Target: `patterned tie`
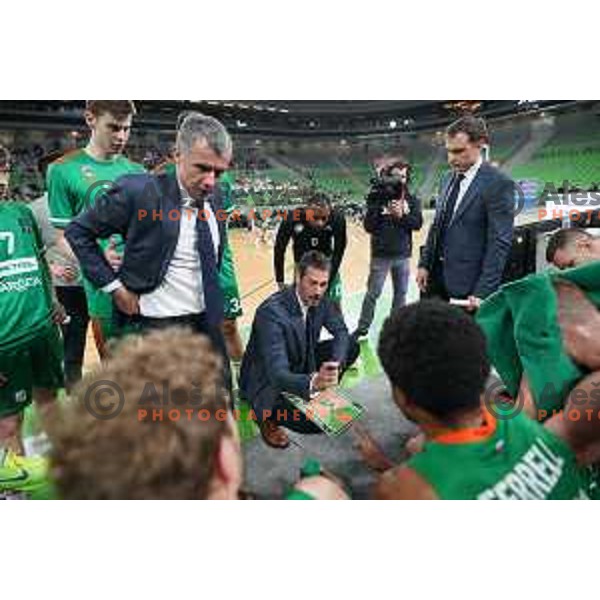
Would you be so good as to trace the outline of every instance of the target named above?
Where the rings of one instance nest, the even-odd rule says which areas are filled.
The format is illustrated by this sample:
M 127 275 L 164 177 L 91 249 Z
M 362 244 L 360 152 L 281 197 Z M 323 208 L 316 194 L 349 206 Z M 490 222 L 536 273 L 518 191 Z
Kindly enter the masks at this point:
M 210 229 L 208 222 L 208 211 L 204 211 L 201 207 L 196 221 L 196 228 L 198 236 L 198 249 L 200 257 L 202 276 L 202 282 L 204 295 L 206 316 L 209 323 L 213 325 L 219 325 L 223 319 L 224 299 L 219 285 L 218 278 L 217 264 L 214 246 Z

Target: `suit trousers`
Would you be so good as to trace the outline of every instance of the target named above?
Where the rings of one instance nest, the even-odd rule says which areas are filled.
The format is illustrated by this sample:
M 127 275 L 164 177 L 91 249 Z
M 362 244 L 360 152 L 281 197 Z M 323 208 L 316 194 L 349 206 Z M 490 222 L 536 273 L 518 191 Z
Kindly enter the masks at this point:
M 64 344 L 64 361 L 65 385 L 69 391 L 82 377 L 82 371 L 89 318 L 85 293 L 82 286 L 55 286 L 58 301 L 62 304 L 69 319 L 67 323 L 61 325 Z
M 358 325 L 358 331 L 366 334 L 369 330 L 373 320 L 377 302 L 382 292 L 388 273 L 392 275 L 393 294 L 392 311 L 405 305 L 410 273 L 410 258 L 392 257 L 371 257 L 370 268 L 367 286 L 367 292 L 364 298 Z

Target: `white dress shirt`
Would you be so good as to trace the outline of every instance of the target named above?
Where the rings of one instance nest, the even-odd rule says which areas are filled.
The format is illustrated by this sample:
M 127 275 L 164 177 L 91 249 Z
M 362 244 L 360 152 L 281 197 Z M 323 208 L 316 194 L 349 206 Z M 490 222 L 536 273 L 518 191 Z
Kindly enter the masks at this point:
M 140 295 L 139 302 L 140 314 L 147 317 L 162 318 L 202 313 L 205 309 L 205 304 L 202 281 L 201 258 L 198 254 L 198 234 L 196 228 L 199 209 L 193 206 L 193 200 L 178 179 L 181 195 L 182 203 L 178 241 L 164 278 L 160 285 L 151 292 Z M 207 215 L 207 221 L 214 246 L 214 256 L 218 256 L 220 242 L 218 224 L 211 205 L 207 202 L 203 205 Z M 113 282 L 105 287 L 105 291 L 111 291 L 121 286 L 121 282 Z
M 480 157 L 476 163 L 463 173 L 464 177 L 460 184 L 459 191 L 454 209 L 453 215 L 455 215 L 457 210 L 472 182 L 477 175 L 478 171 L 482 164 L 482 158 Z
M 182 203 L 179 236 L 177 244 L 163 280 L 160 286 L 151 292 L 140 296 L 140 314 L 147 317 L 161 318 L 202 313 L 205 309 L 205 302 L 203 290 L 201 265 L 198 253 L 198 234 L 196 228 L 196 224 L 198 216 L 198 208 L 193 207 L 193 200 L 178 180 L 181 193 Z M 215 258 L 218 254 L 219 244 L 219 236 L 218 225 L 210 204 L 206 201 L 204 208 L 208 216 L 208 223 L 214 247 Z
M 311 399 L 317 396 L 319 392 L 315 387 L 315 381 L 318 374 L 318 371 L 311 374 L 310 382 L 309 387 L 309 395 Z M 299 295 L 296 290 L 297 300 L 302 312 L 302 316 L 306 328 L 306 320 L 309 307 L 304 304 L 301 299 Z M 306 350 L 308 351 L 308 347 Z
M 204 311 L 205 305 L 203 292 L 201 267 L 197 249 L 197 236 L 196 225 L 198 209 L 186 207 L 181 209 L 180 227 L 178 241 L 164 278 L 159 287 L 149 293 L 143 294 L 139 297 L 140 314 L 147 317 L 161 318 L 189 314 L 197 314 Z
M 296 292 L 296 297 L 302 313 L 304 323 L 306 324 L 306 320 L 308 309 L 308 308 L 302 301 L 297 291 Z

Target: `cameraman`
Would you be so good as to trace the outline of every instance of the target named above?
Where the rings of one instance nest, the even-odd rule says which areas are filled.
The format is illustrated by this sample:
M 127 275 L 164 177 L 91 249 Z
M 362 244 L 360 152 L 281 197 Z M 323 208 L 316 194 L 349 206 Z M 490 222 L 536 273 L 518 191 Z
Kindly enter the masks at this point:
M 377 301 L 382 291 L 387 275 L 391 270 L 393 287 L 393 310 L 404 305 L 408 286 L 412 248 L 412 232 L 421 229 L 423 221 L 420 201 L 409 193 L 408 184 L 410 173 L 410 165 L 400 158 L 387 160 L 380 168 L 377 178 L 372 180 L 372 186 L 366 200 L 367 212 L 364 221 L 365 230 L 371 235 L 371 262 L 366 295 L 364 299 L 355 338 L 366 337 L 372 322 Z

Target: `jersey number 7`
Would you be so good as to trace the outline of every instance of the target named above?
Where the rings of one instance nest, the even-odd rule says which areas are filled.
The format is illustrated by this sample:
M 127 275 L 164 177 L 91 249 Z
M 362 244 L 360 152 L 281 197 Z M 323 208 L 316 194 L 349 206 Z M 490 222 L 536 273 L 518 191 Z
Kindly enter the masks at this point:
M 14 233 L 5 231 L 0 231 L 0 243 L 6 240 L 7 246 L 7 256 L 11 256 L 14 252 L 14 248 L 15 244 Z

